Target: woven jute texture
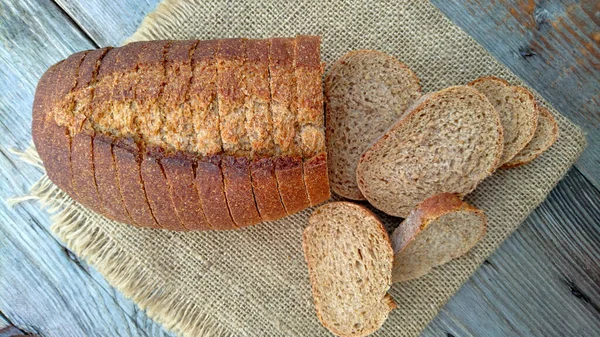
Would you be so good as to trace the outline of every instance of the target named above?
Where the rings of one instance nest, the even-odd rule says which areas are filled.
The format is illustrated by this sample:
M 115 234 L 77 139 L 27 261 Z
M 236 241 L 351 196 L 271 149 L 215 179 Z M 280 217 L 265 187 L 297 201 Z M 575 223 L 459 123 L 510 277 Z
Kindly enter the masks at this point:
M 311 209 L 281 220 L 235 231 L 180 233 L 156 230 L 143 230 L 109 221 L 73 202 L 45 177 L 32 188 L 31 194 L 53 213 L 53 231 L 72 250 L 102 273 L 111 284 L 131 298 L 154 319 L 170 329 L 187 336 L 320 336 L 329 334 L 317 320 L 312 300 L 307 270 L 301 251 L 301 236 Z M 496 75 L 515 83 L 521 82 L 473 40 L 426 1 L 248 1 L 235 4 L 230 1 L 169 1 L 163 3 L 143 21 L 142 25 L 129 41 L 161 39 L 205 39 L 242 36 L 256 38 L 310 34 L 323 36 L 322 58 L 328 65 L 348 51 L 359 49 L 378 49 L 394 55 L 418 73 L 425 91 L 435 91 L 451 85 L 462 84 L 484 75 Z M 399 305 L 375 336 L 416 336 L 478 267 L 546 196 L 577 158 L 585 144 L 582 131 L 553 110 L 560 127 L 560 138 L 552 148 L 531 164 L 521 168 L 499 171 L 480 185 L 467 199 L 484 210 L 490 219 L 486 237 L 466 255 L 434 270 L 428 275 L 406 283 L 393 285 L 390 291 Z M 379 213 L 389 230 L 398 225 L 399 220 Z

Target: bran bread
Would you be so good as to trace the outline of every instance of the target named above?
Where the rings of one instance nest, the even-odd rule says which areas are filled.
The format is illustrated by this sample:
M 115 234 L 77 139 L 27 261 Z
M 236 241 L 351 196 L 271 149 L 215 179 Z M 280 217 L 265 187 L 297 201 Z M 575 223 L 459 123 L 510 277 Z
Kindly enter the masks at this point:
M 550 111 L 545 108 L 538 105 L 538 120 L 535 133 L 531 141 L 516 155 L 508 162 L 501 166 L 504 168 L 511 168 L 521 166 L 529 163 L 546 151 L 558 138 L 558 126 Z
M 498 166 L 501 166 L 509 161 L 529 143 L 535 132 L 538 118 L 538 114 L 535 101 L 533 94 L 523 87 L 516 86 L 512 86 L 506 81 L 502 79 L 490 76 L 478 79 L 468 84 L 485 95 L 495 108 L 500 118 L 503 129 L 503 154 Z
M 126 46 L 76 54 L 50 68 L 37 89 L 32 128 L 34 140 L 51 179 L 78 201 L 112 219 L 137 225 L 176 230 L 227 229 L 255 224 L 263 220 L 274 220 L 321 202 L 329 197 L 324 140 L 322 98 L 317 95 L 321 87 L 320 38 L 304 37 L 261 40 L 234 39 L 207 41 L 148 41 L 131 43 Z M 77 195 L 73 195 L 72 150 L 76 151 Z M 306 94 L 297 86 L 297 77 L 306 89 Z
M 456 193 L 463 196 L 471 192 L 480 182 L 494 171 L 502 153 L 502 129 L 498 115 L 489 101 L 480 93 L 470 86 L 454 86 L 422 97 L 390 128 L 363 153 L 358 164 L 356 174 L 359 188 L 373 206 L 391 215 L 405 217 L 418 203 L 427 198 L 443 192 Z
M 433 268 L 465 254 L 485 235 L 487 221 L 483 212 L 461 200 L 456 194 L 443 193 L 431 197 L 425 200 L 412 210 L 406 219 L 396 228 L 391 237 L 394 254 L 394 260 L 392 278 L 393 282 L 405 281 L 423 276 Z
M 325 89 L 327 117 L 326 127 L 329 167 L 329 176 L 331 187 L 336 194 L 354 200 L 365 200 L 356 182 L 356 166 L 361 155 L 373 141 L 377 138 L 412 105 L 415 100 L 421 96 L 421 88 L 416 74 L 402 63 L 390 55 L 375 50 L 360 50 L 350 52 L 340 58 L 332 67 L 325 79 Z
M 317 316 L 323 325 L 337 336 L 366 336 L 379 329 L 386 319 L 390 311 L 396 308 L 395 302 L 387 292 L 390 287 L 393 253 L 388 235 L 378 218 L 365 207 L 348 202 L 333 202 L 318 207 L 309 218 L 309 224 L 304 231 L 302 241 L 304 253 L 308 268 Z

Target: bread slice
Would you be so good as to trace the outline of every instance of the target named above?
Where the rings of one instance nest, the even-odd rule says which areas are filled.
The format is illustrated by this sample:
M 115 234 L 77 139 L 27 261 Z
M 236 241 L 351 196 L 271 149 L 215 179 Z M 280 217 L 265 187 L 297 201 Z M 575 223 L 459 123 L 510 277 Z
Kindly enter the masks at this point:
M 120 139 L 113 144 L 112 152 L 121 193 L 126 209 L 135 223 L 142 227 L 149 227 L 160 228 L 151 210 L 141 173 L 141 167 L 142 157 L 138 145 L 133 141 L 129 139 Z
M 366 336 L 379 329 L 387 317 L 389 312 L 397 307 L 395 302 L 387 292 L 390 286 L 393 254 L 388 235 L 378 218 L 365 207 L 348 202 L 332 202 L 319 207 L 314 211 L 303 234 L 303 249 L 308 268 L 317 315 L 323 325 L 338 336 Z
M 517 167 L 531 162 L 532 161 L 544 152 L 557 140 L 559 132 L 557 123 L 551 113 L 545 108 L 538 105 L 538 121 L 535 133 L 531 141 L 514 157 L 508 162 L 503 165 L 502 168 L 508 168 Z
M 375 139 L 382 135 L 384 131 L 397 120 L 412 103 L 421 96 L 421 88 L 416 74 L 392 56 L 373 50 L 352 51 L 340 58 L 332 67 L 325 79 L 326 113 L 326 132 L 329 166 L 329 178 L 332 190 L 339 195 L 350 199 L 359 200 L 365 199 L 357 185 L 355 172 L 359 157 Z
M 276 151 L 281 155 L 275 162 L 275 173 L 277 180 L 280 197 L 287 214 L 292 214 L 309 206 L 310 204 L 304 181 L 301 140 L 297 130 L 298 122 L 297 86 L 295 72 L 294 55 L 296 40 L 291 38 L 271 38 L 270 42 L 269 57 L 270 87 L 272 102 L 273 134 Z
M 224 185 L 223 172 L 221 168 L 221 155 L 214 155 L 216 156 L 207 157 L 197 161 L 196 171 L 194 183 L 202 204 L 207 205 L 203 210 L 209 224 L 215 229 L 226 230 L 236 228 L 236 225 L 233 220 L 228 206 L 225 194 Z
M 194 184 L 195 172 L 193 159 L 181 153 L 176 156 L 171 156 L 161 159 L 161 164 L 168 182 L 171 199 L 178 217 L 185 228 L 191 230 L 201 230 L 212 229 L 212 227 L 207 221 L 199 194 Z
M 143 156 L 140 166 L 140 171 L 146 194 L 150 207 L 157 222 L 161 228 L 165 229 L 181 231 L 186 229 L 175 210 L 169 189 L 169 185 L 165 171 L 161 165 L 160 160 L 164 156 L 164 152 L 159 148 L 154 149 L 147 149 Z
M 501 160 L 498 164 L 499 167 L 508 162 L 530 142 L 535 132 L 538 118 L 538 112 L 534 97 L 527 89 L 517 86 L 512 86 L 506 81 L 502 79 L 494 77 L 482 77 L 468 84 L 477 89 L 487 97 L 498 113 L 503 127 L 504 143 L 504 148 Z
M 49 153 L 41 157 L 44 161 L 49 178 L 64 191 L 72 197 L 76 196 L 73 186 L 71 151 L 71 137 L 68 128 L 56 122 L 57 117 L 49 119 L 48 114 L 45 119 L 43 129 L 42 143 L 46 143 L 44 148 L 39 149 L 43 152 Z M 48 94 L 54 97 L 49 99 L 55 107 L 61 110 L 72 111 L 74 104 L 74 98 L 71 94 L 76 85 L 77 73 L 87 52 L 80 52 L 70 56 L 63 62 L 56 66 L 55 81 L 48 90 Z M 56 116 L 62 115 L 57 112 Z
M 359 187 L 364 195 L 373 206 L 391 215 L 405 217 L 418 203 L 427 198 L 443 192 L 457 193 L 463 196 L 469 193 L 486 177 L 494 171 L 502 152 L 502 128 L 497 114 L 490 102 L 479 91 L 467 86 L 454 86 L 438 92 L 425 95 L 408 110 L 405 115 L 377 140 L 360 158 L 356 173 Z
M 100 134 L 96 134 L 93 140 L 94 173 L 103 209 L 107 212 L 103 214 L 112 219 L 123 223 L 127 223 L 137 225 L 127 211 L 119 182 L 119 178 L 116 169 L 116 164 L 113 158 L 112 149 L 112 140 L 107 136 Z
M 392 279 L 394 283 L 417 278 L 426 274 L 434 267 L 445 263 L 466 253 L 485 235 L 486 227 L 486 217 L 482 211 L 464 202 L 455 194 L 444 193 L 428 198 L 417 206 L 392 234 L 392 243 L 394 251 L 394 258 Z
M 270 40 L 247 40 L 246 45 L 247 49 L 246 76 L 247 88 L 249 96 L 246 101 L 246 126 L 252 147 L 252 155 L 253 159 L 250 167 L 252 182 L 252 186 L 257 207 L 262 220 L 275 220 L 287 215 L 281 199 L 275 173 L 275 163 L 272 157 L 275 152 L 271 99 L 269 80 L 269 58 Z

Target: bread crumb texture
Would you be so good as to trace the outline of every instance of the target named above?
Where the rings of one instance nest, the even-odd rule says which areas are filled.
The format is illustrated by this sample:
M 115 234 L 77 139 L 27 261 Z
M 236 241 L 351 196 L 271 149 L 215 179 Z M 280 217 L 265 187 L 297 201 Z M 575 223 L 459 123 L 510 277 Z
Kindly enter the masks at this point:
M 383 323 L 395 304 L 387 293 L 391 283 L 391 276 L 393 253 L 387 233 L 378 218 L 368 210 L 362 206 L 347 202 L 333 202 L 317 208 L 309 219 L 309 225 L 303 233 L 303 246 L 312 286 L 314 301 L 318 317 L 324 326 L 338 336 L 365 336 L 377 330 Z

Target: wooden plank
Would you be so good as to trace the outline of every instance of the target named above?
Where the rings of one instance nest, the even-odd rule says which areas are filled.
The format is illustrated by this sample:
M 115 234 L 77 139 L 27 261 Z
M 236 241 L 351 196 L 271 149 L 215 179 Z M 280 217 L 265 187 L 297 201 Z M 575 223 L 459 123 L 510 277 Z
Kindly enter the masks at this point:
M 600 188 L 600 31 L 598 31 L 600 7 L 597 1 L 589 0 L 584 1 L 568 0 L 528 1 L 516 0 L 498 1 L 476 0 L 465 1 L 457 0 L 432 0 L 433 4 L 437 7 L 456 24 L 472 36 L 493 55 L 539 93 L 556 108 L 583 128 L 587 133 L 588 147 L 575 166 L 598 188 Z
M 77 51 L 94 47 L 85 36 L 52 1 L 0 2 L 0 97 L 0 162 L 0 295 L 0 309 L 6 322 L 24 331 L 47 336 L 86 336 L 97 335 L 154 336 L 171 336 L 139 310 L 136 305 L 117 292 L 93 269 L 77 258 L 50 234 L 48 215 L 35 204 L 23 204 L 10 209 L 4 202 L 6 198 L 24 193 L 41 175 L 40 170 L 17 159 L 7 151 L 11 148 L 25 149 L 30 142 L 31 106 L 37 81 L 46 68 L 55 62 Z
M 547 336 L 595 336 L 600 330 L 600 226 L 600 194 L 577 169 L 572 169 L 561 183 L 551 193 L 549 197 L 527 220 L 487 261 L 450 301 L 421 336 L 439 336 L 447 333 L 456 336 L 513 336 L 524 335 Z
M 161 0 L 122 0 L 118 1 L 102 0 L 87 1 L 69 0 L 55 0 L 58 5 L 70 16 L 95 43 L 99 47 L 112 46 L 118 46 L 136 31 L 143 18 L 154 9 Z

